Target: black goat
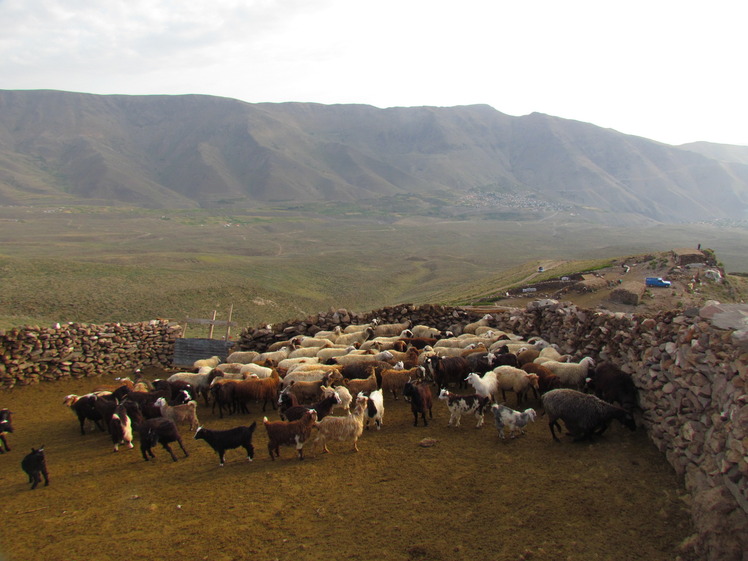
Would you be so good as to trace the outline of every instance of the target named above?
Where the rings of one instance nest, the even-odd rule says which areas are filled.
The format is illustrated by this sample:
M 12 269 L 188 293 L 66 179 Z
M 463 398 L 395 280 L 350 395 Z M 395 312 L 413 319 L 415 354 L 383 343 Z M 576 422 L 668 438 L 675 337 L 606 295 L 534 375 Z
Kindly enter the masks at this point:
M 441 357 L 433 355 L 427 358 L 424 364 L 427 370 L 432 376 L 437 388 L 445 388 L 450 384 L 454 384 L 459 388 L 463 388 L 466 384 L 465 379 L 471 371 L 469 362 L 463 357 Z
M 602 362 L 590 373 L 591 375 L 587 382 L 587 387 L 592 390 L 596 396 L 610 403 L 617 403 L 627 412 L 632 413 L 637 404 L 637 389 L 630 374 L 624 372 L 617 366 L 609 362 Z
M 22 470 L 28 475 L 29 481 L 32 490 L 36 488 L 41 481 L 42 475 L 45 482 L 45 486 L 49 486 L 49 480 L 44 450 L 44 445 L 37 449 L 31 448 L 31 452 L 24 457 L 21 463 Z
M 283 415 L 287 421 L 295 421 L 300 419 L 309 410 L 314 409 L 317 413 L 317 419 L 318 421 L 331 414 L 334 407 L 340 403 L 340 398 L 336 392 L 309 406 L 299 405 L 291 406 L 283 411 Z
M 145 461 L 155 457 L 152 450 L 160 442 L 162 447 L 169 452 L 173 461 L 177 462 L 177 458 L 168 443 L 177 442 L 187 458 L 189 455 L 183 445 L 182 439 L 175 424 L 169 419 L 159 417 L 144 420 L 139 426 L 141 451 Z
M 80 424 L 80 429 L 81 435 L 85 435 L 85 430 L 84 425 L 86 420 L 92 420 L 98 429 L 104 433 L 105 429 L 102 423 L 103 418 L 100 412 L 96 409 L 95 404 L 97 397 L 96 393 L 92 393 L 81 396 L 72 394 L 65 397 L 63 404 L 71 408 L 77 416 Z
M 203 439 L 216 451 L 219 456 L 220 466 L 223 467 L 225 462 L 225 451 L 229 449 L 234 449 L 241 446 L 246 450 L 248 461 L 252 461 L 254 456 L 254 448 L 252 442 L 253 434 L 256 427 L 256 421 L 249 426 L 240 426 L 225 430 L 213 430 L 202 427 L 198 428 L 194 436 L 196 440 Z
M 6 439 L 6 434 L 14 432 L 13 429 L 11 416 L 12 412 L 5 408 L 0 409 L 0 442 L 2 443 L 0 446 L 0 453 L 8 452 L 11 450 Z

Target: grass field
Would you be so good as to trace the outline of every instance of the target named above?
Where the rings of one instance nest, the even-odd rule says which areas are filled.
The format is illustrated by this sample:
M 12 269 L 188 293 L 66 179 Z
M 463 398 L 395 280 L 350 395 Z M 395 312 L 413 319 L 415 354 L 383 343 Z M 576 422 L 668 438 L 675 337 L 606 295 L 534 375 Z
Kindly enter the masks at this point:
M 558 271 L 582 269 L 616 256 L 697 245 L 714 248 L 729 271 L 748 271 L 747 230 L 706 225 L 679 225 L 625 230 L 578 222 L 560 214 L 542 220 L 522 222 L 490 220 L 483 217 L 443 217 L 390 212 L 337 214 L 327 207 L 304 212 L 298 209 L 239 209 L 233 214 L 215 211 L 170 211 L 99 207 L 0 207 L 0 328 L 63 321 L 139 321 L 160 317 L 181 320 L 187 317 L 208 318 L 216 310 L 218 319 L 225 319 L 232 304 L 234 320 L 242 326 L 302 317 L 333 307 L 364 311 L 398 303 L 468 303 L 527 277 L 542 263 L 554 262 Z

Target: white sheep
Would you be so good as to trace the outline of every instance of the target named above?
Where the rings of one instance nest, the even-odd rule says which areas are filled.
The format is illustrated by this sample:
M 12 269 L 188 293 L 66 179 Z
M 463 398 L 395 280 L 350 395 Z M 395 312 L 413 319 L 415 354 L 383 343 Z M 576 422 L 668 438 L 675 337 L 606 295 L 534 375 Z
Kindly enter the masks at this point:
M 589 374 L 590 369 L 594 367 L 594 360 L 590 357 L 586 357 L 577 363 L 573 363 L 553 361 L 546 361 L 541 364 L 548 369 L 559 378 L 559 380 L 563 386 L 574 389 L 582 389 Z
M 332 346 L 332 343 L 328 342 L 326 345 L 320 346 L 316 346 L 300 347 L 291 351 L 288 357 L 290 359 L 307 357 L 308 358 L 314 358 L 318 357 L 318 353 L 322 350 Z
M 463 333 L 470 333 L 474 334 L 477 327 L 482 326 L 489 326 L 491 321 L 493 320 L 493 316 L 490 314 L 485 314 L 481 319 L 471 323 L 466 324 L 462 329 Z
M 284 346 L 278 350 L 274 351 L 267 351 L 259 354 L 252 362 L 261 364 L 268 361 L 272 361 L 276 364 L 280 363 L 280 361 L 286 359 L 292 350 L 290 346 Z
M 352 333 L 366 329 L 368 327 L 374 327 L 379 324 L 379 320 L 375 318 L 370 323 L 362 324 L 353 324 L 349 325 L 343 329 L 343 333 Z
M 518 404 L 522 402 L 530 388 L 538 389 L 538 380 L 539 378 L 537 374 L 529 373 L 524 370 L 508 365 L 502 365 L 492 369 L 496 376 L 496 389 L 501 390 L 503 399 L 506 400 L 505 391 L 513 391 L 516 395 Z
M 263 366 L 253 363 L 243 365 L 239 372 L 245 378 L 249 377 L 249 375 L 253 375 L 259 378 L 268 378 L 272 376 L 273 370 L 272 368 Z
M 395 336 L 410 328 L 411 326 L 411 320 L 407 320 L 401 323 L 385 324 L 379 324 L 374 327 L 374 337 L 390 337 Z
M 215 355 L 210 358 L 206 359 L 200 359 L 193 362 L 193 368 L 197 370 L 203 367 L 207 367 L 214 368 L 221 363 L 221 358 Z
M 416 325 L 411 328 L 412 336 L 415 338 L 431 338 L 429 339 L 437 338 L 441 336 L 441 332 L 439 329 L 425 325 Z
M 363 343 L 374 336 L 374 330 L 370 327 L 368 327 L 363 330 L 358 332 L 342 334 L 334 341 L 338 345 L 354 345 Z
M 231 353 L 226 360 L 226 362 L 231 363 L 239 363 L 246 364 L 252 362 L 252 360 L 260 354 L 259 352 L 255 351 L 237 351 Z
M 396 343 L 403 338 L 412 337 L 412 333 L 409 329 L 405 329 L 400 334 L 392 336 L 379 336 L 368 340 L 362 343 L 359 348 L 363 350 L 375 349 L 380 351 L 393 349 Z
M 325 362 L 335 357 L 345 355 L 356 349 L 356 347 L 351 345 L 345 346 L 340 346 L 334 345 L 324 349 L 319 350 L 316 356 L 321 362 Z

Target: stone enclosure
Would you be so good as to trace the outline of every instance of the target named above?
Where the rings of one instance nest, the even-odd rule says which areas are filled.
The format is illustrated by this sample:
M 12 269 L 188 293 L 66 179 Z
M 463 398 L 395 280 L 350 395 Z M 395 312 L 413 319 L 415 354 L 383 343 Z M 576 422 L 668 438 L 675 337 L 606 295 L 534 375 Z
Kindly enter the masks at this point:
M 264 349 L 271 343 L 349 323 L 366 323 L 375 317 L 386 323 L 398 323 L 406 320 L 460 333 L 462 326 L 490 312 L 494 327 L 526 337 L 540 336 L 579 359 L 585 356 L 614 362 L 632 375 L 639 390 L 642 422 L 654 444 L 663 452 L 690 492 L 692 516 L 697 533 L 683 545 L 684 550 L 703 559 L 727 561 L 748 559 L 748 348 L 744 310 L 711 304 L 700 310 L 662 312 L 652 317 L 585 309 L 550 300 L 533 302 L 523 309 L 476 309 L 405 305 L 364 313 L 336 310 L 275 325 L 244 328 L 234 350 Z M 70 324 L 49 328 L 29 327 L 0 332 L 0 382 L 5 388 L 61 378 L 91 376 L 148 366 L 171 368 L 175 340 L 181 332 L 181 327 L 164 319 L 141 323 L 96 325 Z

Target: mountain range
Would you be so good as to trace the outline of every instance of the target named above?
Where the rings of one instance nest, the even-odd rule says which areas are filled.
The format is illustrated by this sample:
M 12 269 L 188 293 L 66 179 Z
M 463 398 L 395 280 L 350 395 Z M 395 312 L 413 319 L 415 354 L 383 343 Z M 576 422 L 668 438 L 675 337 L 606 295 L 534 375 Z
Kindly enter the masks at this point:
M 525 212 L 545 214 L 564 209 L 602 221 L 640 220 L 663 222 L 745 220 L 748 207 L 748 147 L 702 143 L 674 146 L 577 121 L 535 113 L 514 118 L 487 106 L 380 108 L 363 105 L 325 105 L 309 103 L 248 103 L 233 99 L 199 95 L 161 96 L 98 95 L 45 90 L 0 90 L 0 205 L 68 204 L 121 205 L 160 209 L 253 207 L 289 203 L 352 203 L 406 196 L 426 199 L 432 197 L 455 204 L 476 199 Z

